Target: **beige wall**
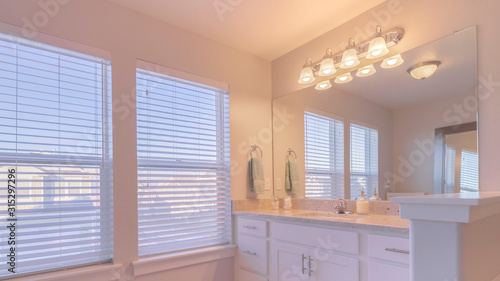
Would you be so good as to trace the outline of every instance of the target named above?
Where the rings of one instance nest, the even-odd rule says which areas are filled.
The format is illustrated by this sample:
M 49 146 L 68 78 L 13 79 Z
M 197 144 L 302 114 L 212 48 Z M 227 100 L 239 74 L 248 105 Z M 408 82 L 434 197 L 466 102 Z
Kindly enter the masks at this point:
M 58 0 L 59 8 L 47 14 L 39 4 L 43 1 L 33 0 L 14 1 L 8 0 L 0 0 L 0 21 L 23 28 L 27 20 L 34 25 L 39 32 L 80 43 L 111 52 L 113 88 L 114 164 L 115 256 L 116 262 L 128 265 L 137 258 L 137 210 L 136 133 L 136 123 L 134 98 L 135 92 L 135 73 L 136 59 L 141 59 L 218 81 L 229 83 L 230 89 L 231 131 L 232 199 L 242 199 L 246 197 L 247 179 L 247 153 L 252 143 L 257 143 L 264 149 L 266 176 L 272 176 L 272 154 L 271 139 L 264 134 L 270 129 L 271 113 L 271 62 L 241 52 L 189 32 L 102 0 Z M 221 274 L 209 269 L 205 274 L 189 280 L 221 280 Z M 219 270 L 231 270 L 232 259 L 224 261 Z M 169 274 L 158 274 L 154 280 L 171 279 Z M 231 272 L 227 272 L 227 280 L 231 280 Z
M 469 95 L 461 95 L 455 97 L 449 98 L 394 111 L 393 120 L 394 120 L 393 133 L 393 172 L 392 177 L 393 187 L 395 192 L 424 192 L 429 194 L 434 193 L 434 139 L 435 129 L 452 125 L 446 118 L 443 118 L 443 113 L 451 109 L 454 105 L 462 102 Z M 462 119 L 462 123 L 475 122 L 475 115 L 471 114 L 466 118 Z
M 372 34 L 376 24 L 380 24 L 384 29 L 399 26 L 405 29 L 406 33 L 404 39 L 395 47 L 398 52 L 403 52 L 412 48 L 448 35 L 457 30 L 463 29 L 474 25 L 478 25 L 478 57 L 479 79 L 479 122 L 480 190 L 499 190 L 500 174 L 496 171 L 500 165 L 500 150 L 496 148 L 500 140 L 500 93 L 500 77 L 498 50 L 500 39 L 497 35 L 500 22 L 498 15 L 500 8 L 500 1 L 494 0 L 442 0 L 438 1 L 428 0 L 411 1 L 407 0 L 388 0 L 386 2 L 313 40 L 289 53 L 273 61 L 273 96 L 277 97 L 300 90 L 301 86 L 296 82 L 302 65 L 307 57 L 311 57 L 316 60 L 320 59 L 324 53 L 325 48 L 330 47 L 336 52 L 342 50 L 345 46 L 349 37 L 354 37 L 358 42 L 368 39 Z
M 328 90 L 318 91 L 313 88 L 304 89 L 273 101 L 273 111 L 285 113 L 290 117 L 286 121 L 280 120 L 275 120 L 274 129 L 274 152 L 275 162 L 274 173 L 276 178 L 280 178 L 282 185 L 281 190 L 276 193 L 281 196 L 284 194 L 285 157 L 288 147 L 296 152 L 299 165 L 301 188 L 297 195 L 304 195 L 305 175 L 305 154 L 304 149 L 305 145 L 304 128 L 304 111 L 310 111 L 314 113 L 333 118 L 340 117 L 344 123 L 344 170 L 345 174 L 344 181 L 345 191 L 349 190 L 350 183 L 349 179 L 350 161 L 350 123 L 355 123 L 372 127 L 377 129 L 379 133 L 379 171 L 392 171 L 392 111 L 388 109 L 351 94 L 340 91 L 333 87 Z M 384 183 L 383 177 L 379 177 L 379 190 L 382 196 L 385 196 Z

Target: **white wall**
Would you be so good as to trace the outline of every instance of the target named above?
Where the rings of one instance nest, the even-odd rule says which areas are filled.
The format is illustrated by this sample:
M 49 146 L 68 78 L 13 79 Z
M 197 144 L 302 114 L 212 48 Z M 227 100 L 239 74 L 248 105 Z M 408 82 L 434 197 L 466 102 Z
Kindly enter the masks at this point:
M 285 121 L 278 119 L 274 122 L 274 152 L 275 162 L 274 173 L 276 178 L 281 178 L 284 187 L 285 163 L 285 157 L 288 147 L 296 152 L 300 173 L 301 190 L 296 195 L 304 195 L 305 177 L 305 162 L 304 111 L 308 111 L 329 117 L 328 114 L 339 116 L 343 119 L 345 136 L 344 140 L 345 178 L 344 176 L 345 190 L 349 190 L 350 182 L 349 178 L 350 164 L 350 122 L 376 128 L 379 133 L 379 171 L 392 171 L 392 165 L 392 111 L 388 109 L 351 94 L 340 91 L 333 87 L 328 90 L 318 91 L 313 88 L 304 89 L 273 101 L 273 113 L 280 112 L 291 117 Z M 379 190 L 382 196 L 385 196 L 384 183 L 383 177 L 379 177 Z M 282 196 L 285 191 L 283 187 L 277 194 Z
M 330 47 L 336 52 L 345 48 L 348 39 L 353 36 L 358 42 L 368 39 L 372 35 L 376 24 L 380 24 L 383 29 L 399 26 L 406 30 L 404 39 L 394 49 L 400 53 L 421 45 L 451 34 L 455 31 L 460 30 L 474 25 L 478 25 L 478 51 L 479 89 L 479 147 L 480 169 L 480 189 L 484 191 L 489 190 L 500 190 L 500 175 L 497 171 L 500 164 L 500 151 L 497 147 L 500 140 L 500 97 L 500 74 L 498 54 L 500 39 L 497 35 L 500 22 L 498 15 L 500 8 L 500 0 L 442 0 L 438 1 L 428 0 L 413 1 L 409 0 L 388 0 L 371 10 L 324 34 L 279 58 L 273 61 L 272 67 L 273 77 L 273 96 L 277 97 L 294 92 L 302 88 L 297 82 L 300 69 L 307 57 L 318 59 L 324 54 L 325 48 Z M 461 104 L 467 101 L 461 100 Z
M 271 67 L 270 62 L 222 45 L 210 40 L 106 1 L 98 0 L 26 0 L 20 1 L 0 0 L 0 21 L 20 27 L 26 26 L 27 22 L 39 32 L 109 51 L 112 57 L 114 149 L 114 188 L 115 262 L 127 265 L 138 258 L 137 247 L 137 179 L 136 156 L 135 79 L 136 59 L 141 59 L 200 76 L 230 84 L 232 188 L 232 199 L 242 199 L 246 198 L 247 180 L 247 153 L 252 143 L 260 144 L 265 153 L 265 173 L 270 177 L 272 173 L 272 150 L 270 132 L 271 110 Z M 196 267 L 158 274 L 150 278 L 140 278 L 135 280 L 176 280 L 180 275 L 186 280 L 232 280 L 232 259 L 226 259 L 218 263 L 213 263 L 206 267 Z M 28 30 L 18 35 L 27 35 L 34 40 L 38 38 L 37 33 Z M 43 8 L 40 3 L 52 3 Z
M 396 192 L 424 192 L 429 194 L 434 192 L 434 141 L 435 129 L 452 125 L 447 118 L 442 117 L 444 113 L 453 108 L 454 104 L 460 104 L 467 95 L 460 95 L 458 96 L 425 104 L 418 105 L 394 111 L 393 144 L 393 186 Z M 476 117 L 473 113 L 466 118 L 462 118 L 462 123 L 474 122 Z

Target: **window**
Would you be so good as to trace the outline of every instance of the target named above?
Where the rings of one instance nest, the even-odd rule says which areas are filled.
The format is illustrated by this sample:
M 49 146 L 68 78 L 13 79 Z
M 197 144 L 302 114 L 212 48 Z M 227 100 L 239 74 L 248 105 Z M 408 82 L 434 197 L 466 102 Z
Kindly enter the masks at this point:
M 351 124 L 350 141 L 350 167 L 351 171 L 350 176 L 350 181 L 351 199 L 359 198 L 361 188 L 366 186 L 366 194 L 368 199 L 372 195 L 374 187 L 378 187 L 378 132 L 377 130 L 355 124 Z
M 306 173 L 305 190 L 307 198 L 312 198 L 335 199 L 344 197 L 344 129 L 343 122 L 311 113 L 305 112 L 304 120 L 305 124 L 305 167 Z
M 478 157 L 477 153 L 464 150 L 462 150 L 461 157 L 461 167 L 460 182 L 460 186 L 461 192 L 475 192 L 479 191 L 478 167 Z
M 227 91 L 144 70 L 137 69 L 137 130 L 138 160 L 139 256 L 146 256 L 229 243 L 231 234 L 230 170 L 229 151 L 229 99 Z
M 445 193 L 455 193 L 455 174 L 456 154 L 456 150 L 454 147 L 446 146 L 445 172 Z
M 13 217 L 7 211 L 7 188 L 0 189 L 0 218 L 3 226 L 0 231 L 0 278 L 11 278 L 46 271 L 97 263 L 111 262 L 113 255 L 112 207 L 111 76 L 110 61 L 6 35 L 0 35 L 0 119 L 2 123 L 0 134 L 0 175 L 2 183 L 7 183 L 8 170 L 15 169 L 15 185 L 16 211 Z M 6 240 L 13 235 L 4 223 L 10 218 L 17 218 L 15 248 L 16 264 L 15 273 L 9 272 L 6 255 L 12 251 Z

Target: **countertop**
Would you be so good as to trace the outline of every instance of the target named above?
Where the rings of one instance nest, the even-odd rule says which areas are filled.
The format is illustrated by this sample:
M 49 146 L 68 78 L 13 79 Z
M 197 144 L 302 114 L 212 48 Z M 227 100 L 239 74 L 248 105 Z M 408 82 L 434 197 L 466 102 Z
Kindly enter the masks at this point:
M 355 214 L 341 215 L 328 212 L 305 210 L 298 209 L 284 210 L 257 209 L 255 210 L 247 210 L 233 211 L 233 215 L 240 215 L 248 218 L 277 220 L 278 222 L 305 223 L 317 224 L 323 226 L 328 226 L 379 231 L 408 234 L 409 232 L 409 223 L 407 219 L 403 219 L 398 216 L 384 215 L 363 215 Z

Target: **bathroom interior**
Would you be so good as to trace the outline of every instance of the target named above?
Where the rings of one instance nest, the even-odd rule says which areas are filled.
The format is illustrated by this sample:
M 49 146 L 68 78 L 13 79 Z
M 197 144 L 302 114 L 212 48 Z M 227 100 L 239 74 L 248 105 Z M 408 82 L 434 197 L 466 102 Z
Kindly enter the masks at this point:
M 500 281 L 500 148 L 500 75 L 497 43 L 500 5 L 499 0 L 409 0 L 297 1 L 192 0 L 186 1 L 132 0 L 0 0 L 0 121 L 0 174 L 2 183 L 0 213 L 0 280 L 145 281 L 176 280 L 199 281 L 410 281 Z

